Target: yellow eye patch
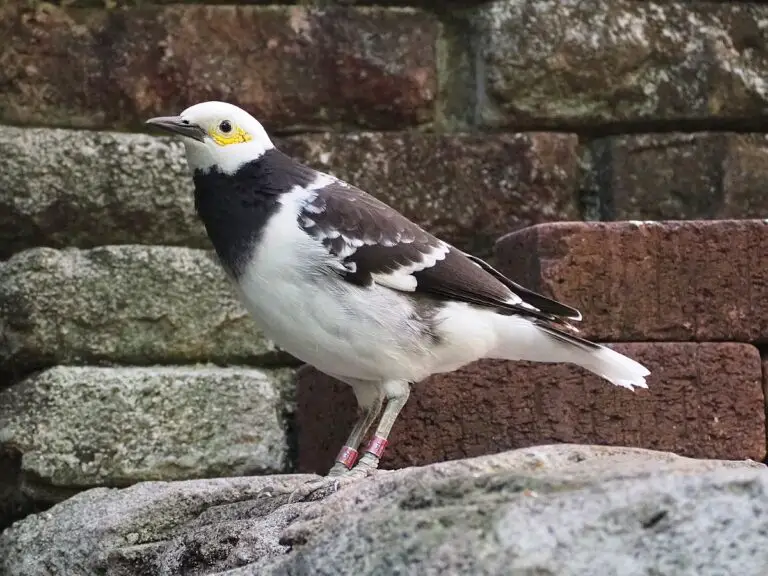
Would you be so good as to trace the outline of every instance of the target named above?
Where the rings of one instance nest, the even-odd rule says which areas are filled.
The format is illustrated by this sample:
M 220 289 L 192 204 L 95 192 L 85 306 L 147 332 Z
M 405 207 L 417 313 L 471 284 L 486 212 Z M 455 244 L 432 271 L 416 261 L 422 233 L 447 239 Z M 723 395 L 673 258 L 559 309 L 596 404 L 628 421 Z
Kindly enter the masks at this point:
M 235 128 L 226 134 L 221 132 L 218 127 L 214 127 L 209 130 L 209 135 L 219 146 L 226 146 L 231 144 L 244 143 L 252 140 L 252 137 L 240 127 Z

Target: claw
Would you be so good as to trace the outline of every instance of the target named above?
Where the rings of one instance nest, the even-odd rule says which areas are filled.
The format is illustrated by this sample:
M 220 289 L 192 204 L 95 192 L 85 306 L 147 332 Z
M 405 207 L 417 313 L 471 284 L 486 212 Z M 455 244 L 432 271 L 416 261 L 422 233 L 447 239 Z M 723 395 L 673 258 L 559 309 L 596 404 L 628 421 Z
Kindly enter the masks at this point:
M 336 492 L 341 486 L 343 478 L 339 476 L 333 477 L 326 476 L 322 478 L 308 481 L 292 491 L 288 499 L 288 503 L 320 500 Z
M 378 468 L 380 458 L 369 452 L 366 452 L 353 468 L 343 473 L 341 477 L 348 478 L 361 479 L 372 475 Z
M 288 503 L 320 500 L 338 491 L 342 486 L 371 476 L 377 469 L 379 459 L 367 452 L 352 469 L 334 466 L 325 477 L 308 481 L 292 491 L 288 499 Z

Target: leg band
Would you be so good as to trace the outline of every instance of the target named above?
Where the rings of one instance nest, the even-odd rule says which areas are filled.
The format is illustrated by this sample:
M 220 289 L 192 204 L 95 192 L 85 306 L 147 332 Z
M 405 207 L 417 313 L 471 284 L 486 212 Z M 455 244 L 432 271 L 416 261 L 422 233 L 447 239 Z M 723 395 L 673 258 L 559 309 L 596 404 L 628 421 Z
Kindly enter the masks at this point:
M 356 462 L 358 457 L 358 451 L 355 449 L 348 446 L 343 446 L 340 451 L 336 458 L 336 462 L 340 463 L 348 469 L 352 468 Z
M 366 446 L 365 451 L 370 453 L 380 459 L 381 458 L 388 443 L 387 439 L 377 436 L 373 436 Z

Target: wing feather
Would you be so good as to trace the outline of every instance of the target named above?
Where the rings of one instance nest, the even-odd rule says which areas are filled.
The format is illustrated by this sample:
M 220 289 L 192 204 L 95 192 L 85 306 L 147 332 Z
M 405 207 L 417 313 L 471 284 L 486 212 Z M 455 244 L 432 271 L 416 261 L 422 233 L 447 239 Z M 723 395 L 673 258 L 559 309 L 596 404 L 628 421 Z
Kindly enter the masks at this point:
M 556 316 L 562 317 L 574 321 L 580 321 L 582 317 L 581 313 L 576 309 L 542 295 L 526 288 L 516 283 L 479 258 L 469 254 L 464 253 L 466 257 L 504 284 L 512 291 L 519 296 L 526 302 L 537 308 L 543 312 Z
M 315 190 L 316 195 L 298 216 L 298 224 L 305 232 L 323 243 L 333 255 L 341 260 L 342 265 L 335 268 L 347 281 L 364 287 L 376 283 L 400 291 L 426 294 L 443 299 L 450 299 L 492 308 L 502 313 L 519 314 L 564 324 L 566 320 L 578 320 L 582 317 L 577 310 L 525 288 L 506 277 L 482 260 L 459 250 L 433 236 L 392 208 L 359 189 L 334 179 L 327 186 Z

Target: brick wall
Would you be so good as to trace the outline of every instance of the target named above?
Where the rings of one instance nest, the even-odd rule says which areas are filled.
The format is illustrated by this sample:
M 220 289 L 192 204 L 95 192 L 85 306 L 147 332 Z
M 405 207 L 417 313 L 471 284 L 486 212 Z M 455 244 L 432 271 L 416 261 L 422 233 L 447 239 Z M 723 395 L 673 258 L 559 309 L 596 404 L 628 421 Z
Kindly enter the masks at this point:
M 763 250 L 768 234 L 759 220 L 768 214 L 768 94 L 767 3 L 753 2 L 594 0 L 463 2 L 302 2 L 295 5 L 194 3 L 73 1 L 57 4 L 9 0 L 0 5 L 0 264 L 0 458 L 14 472 L 0 479 L 0 510 L 28 510 L 92 485 L 122 485 L 149 478 L 178 478 L 290 470 L 321 470 L 329 464 L 354 417 L 350 391 L 303 369 L 295 409 L 288 375 L 292 364 L 256 331 L 208 257 L 208 243 L 192 209 L 191 187 L 180 146 L 171 139 L 143 134 L 145 118 L 177 112 L 201 100 L 222 99 L 241 105 L 258 117 L 286 151 L 360 185 L 463 249 L 488 257 L 520 281 L 582 308 L 587 334 L 646 362 L 653 371 L 650 392 L 627 393 L 568 367 L 482 362 L 418 387 L 396 427 L 386 466 L 419 463 L 550 441 L 631 444 L 711 457 L 762 458 L 766 448 L 760 349 L 765 341 Z M 592 221 L 693 220 L 687 225 L 596 224 Z M 121 414 L 119 427 L 92 414 Z M 57 406 L 56 426 L 48 424 L 52 404 Z

